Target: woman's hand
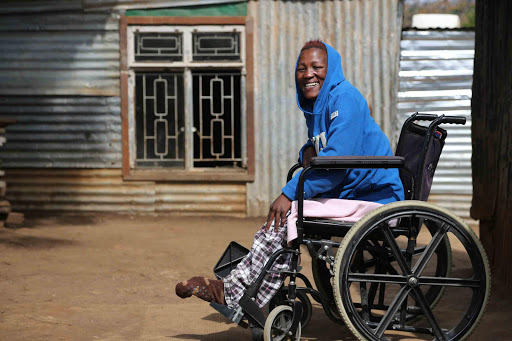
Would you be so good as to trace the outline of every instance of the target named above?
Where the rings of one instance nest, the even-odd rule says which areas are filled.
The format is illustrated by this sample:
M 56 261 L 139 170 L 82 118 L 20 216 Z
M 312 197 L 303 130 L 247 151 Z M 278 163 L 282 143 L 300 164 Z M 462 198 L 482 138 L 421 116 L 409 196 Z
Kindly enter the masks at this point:
M 311 158 L 317 156 L 315 148 L 312 146 L 308 146 L 303 150 L 302 159 L 302 166 L 305 168 L 309 166 Z
M 276 220 L 274 226 L 276 232 L 279 227 L 283 226 L 286 220 L 286 216 L 287 212 L 291 209 L 291 200 L 287 198 L 284 194 L 280 194 L 275 201 L 271 204 L 268 215 L 267 221 L 265 225 L 265 229 L 269 229 L 271 227 L 272 221 Z

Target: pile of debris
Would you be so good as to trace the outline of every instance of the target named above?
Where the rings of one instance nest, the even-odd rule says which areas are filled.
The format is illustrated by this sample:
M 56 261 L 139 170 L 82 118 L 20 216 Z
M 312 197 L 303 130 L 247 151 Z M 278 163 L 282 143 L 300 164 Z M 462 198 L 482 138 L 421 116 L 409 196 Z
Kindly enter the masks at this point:
M 21 227 L 24 221 L 24 216 L 22 213 L 12 212 L 10 203 L 6 198 L 6 189 L 7 187 L 5 179 L 4 181 L 5 172 L 6 171 L 0 170 L 0 227 L 4 226 L 11 228 Z M 16 122 L 16 121 L 12 119 L 0 118 L 0 148 L 6 143 L 6 136 L 5 131 L 7 126 Z

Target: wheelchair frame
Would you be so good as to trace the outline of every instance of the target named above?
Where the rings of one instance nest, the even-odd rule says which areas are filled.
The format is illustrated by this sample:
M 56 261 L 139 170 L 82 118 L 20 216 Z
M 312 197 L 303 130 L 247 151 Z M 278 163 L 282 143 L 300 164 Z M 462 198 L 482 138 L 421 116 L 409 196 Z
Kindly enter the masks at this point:
M 434 335 L 438 340 L 450 340 L 461 339 L 469 335 L 483 313 L 489 293 L 490 281 L 489 269 L 484 251 L 476 236 L 464 222 L 450 212 L 425 203 L 430 190 L 429 179 L 425 179 L 425 164 L 436 133 L 442 135 L 440 150 L 447 133 L 438 124 L 465 124 L 465 117 L 441 116 L 415 113 L 404 123 L 397 148 L 397 154 L 406 135 L 415 121 L 431 121 L 430 125 L 422 130 L 423 142 L 420 155 L 412 169 L 404 156 L 354 156 L 314 157 L 299 176 L 297 236 L 291 247 L 278 250 L 270 257 L 256 281 L 247 289 L 236 310 L 211 302 L 213 307 L 234 322 L 244 326 L 250 325 L 253 340 L 273 340 L 271 329 L 281 329 L 279 340 L 287 337 L 294 339 L 300 338 L 301 324 L 306 324 L 311 316 L 311 305 L 308 295 L 321 304 L 326 315 L 336 323 L 345 322 L 360 340 L 373 339 L 378 340 L 383 339 L 385 330 L 396 330 Z M 303 214 L 304 204 L 304 184 L 307 174 L 314 169 L 367 169 L 371 168 L 398 168 L 406 191 L 406 201 L 384 205 L 354 224 L 323 219 L 305 218 Z M 470 306 L 477 312 L 470 314 L 469 322 L 460 323 L 450 331 L 443 330 L 433 315 L 432 310 L 445 289 L 443 285 L 472 287 L 474 295 Z M 465 240 L 468 252 L 479 255 L 471 258 L 472 265 L 485 275 L 473 280 L 455 279 L 449 278 L 451 257 L 450 244 L 446 235 L 449 229 Z M 270 303 L 272 313 L 266 318 L 255 302 L 255 298 L 264 278 L 267 273 L 281 273 L 289 278 L 289 284 L 282 287 Z M 318 290 L 314 289 L 310 281 L 301 273 L 298 264 L 300 245 L 305 245 L 314 262 L 324 262 L 335 269 L 320 273 L 313 271 Z M 386 252 L 384 262 L 379 254 L 372 259 L 375 263 L 396 261 L 403 275 L 387 270 L 378 270 L 373 274 L 361 274 L 355 270 L 357 263 L 364 272 L 368 267 L 363 258 L 364 251 L 373 255 L 376 250 Z M 400 299 L 396 299 L 388 306 L 383 303 L 386 283 L 400 284 Z M 433 237 L 431 244 L 423 248 L 416 248 L 416 239 L 423 224 L 428 228 Z M 291 268 L 287 271 L 272 271 L 271 267 L 277 258 L 284 254 L 291 254 Z M 433 253 L 438 254 L 435 277 L 420 276 Z M 359 306 L 351 301 L 349 290 L 352 282 L 359 282 L 362 297 Z M 425 315 L 432 328 L 408 326 L 407 322 Z M 393 240 L 403 235 L 408 239 L 406 249 L 401 251 Z M 381 317 L 371 315 L 374 307 L 385 309 L 386 313 Z M 302 165 L 298 163 L 292 167 L 288 173 L 287 182 Z M 412 255 L 420 255 L 420 264 L 411 269 Z M 419 306 L 411 308 L 406 305 L 409 294 Z M 286 316 L 287 323 L 283 326 L 275 326 L 278 317 Z M 431 285 L 425 294 L 419 291 L 419 285 Z M 305 287 L 298 287 L 296 283 L 297 277 L 305 283 Z M 342 242 L 331 241 L 331 237 L 344 237 Z M 380 286 L 380 291 L 377 305 L 373 303 Z M 396 225 L 391 229 L 389 223 L 394 219 Z M 337 255 L 333 256 L 333 248 L 338 248 Z M 333 287 L 329 284 L 333 276 L 335 280 Z M 366 287 L 367 282 L 370 286 L 369 293 Z M 357 238 L 355 247 L 352 238 Z

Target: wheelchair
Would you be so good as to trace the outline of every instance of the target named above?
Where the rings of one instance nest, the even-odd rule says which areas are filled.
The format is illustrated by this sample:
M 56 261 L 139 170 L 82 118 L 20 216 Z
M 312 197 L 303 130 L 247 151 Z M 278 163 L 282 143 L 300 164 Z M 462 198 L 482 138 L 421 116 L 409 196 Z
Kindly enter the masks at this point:
M 393 340 L 414 335 L 419 338 L 441 340 L 462 340 L 471 334 L 484 312 L 490 292 L 490 270 L 485 252 L 475 233 L 465 222 L 450 211 L 427 202 L 433 177 L 447 134 L 440 124 L 465 124 L 465 117 L 447 116 L 415 113 L 405 121 L 400 134 L 395 156 L 345 156 L 312 158 L 309 166 L 303 170 L 299 178 L 298 218 L 297 223 L 298 238 L 293 241 L 291 246 L 277 251 L 271 256 L 257 280 L 248 288 L 236 309 L 211 302 L 213 307 L 234 322 L 250 328 L 253 340 L 300 340 L 302 330 L 311 318 L 312 306 L 310 297 L 321 305 L 328 318 L 338 324 L 345 324 L 359 340 Z M 380 206 L 355 223 L 304 216 L 304 182 L 307 174 L 314 169 L 361 169 L 366 168 L 398 168 L 405 192 L 405 200 Z M 270 272 L 273 263 L 281 254 L 291 254 L 291 269 L 279 272 L 289 278 L 269 303 L 270 313 L 266 317 L 254 300 L 265 275 Z M 234 267 L 248 251 L 233 241 L 214 268 L 215 275 L 220 278 Z M 299 261 L 300 245 L 305 245 L 312 258 L 312 271 L 316 289 L 300 271 Z M 464 302 L 445 302 L 444 296 L 464 291 Z M 457 272 L 451 271 L 454 258 L 465 259 L 464 267 Z M 288 181 L 301 166 L 296 163 L 288 172 Z M 453 254 L 452 246 L 455 242 L 462 253 Z M 420 125 L 416 121 L 428 121 L 429 125 Z M 305 286 L 297 285 L 299 279 Z

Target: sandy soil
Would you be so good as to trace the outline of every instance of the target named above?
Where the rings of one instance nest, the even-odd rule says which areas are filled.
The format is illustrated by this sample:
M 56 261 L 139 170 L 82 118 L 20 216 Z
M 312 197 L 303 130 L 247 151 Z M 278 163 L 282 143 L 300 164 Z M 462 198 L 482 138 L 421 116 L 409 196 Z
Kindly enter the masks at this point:
M 213 276 L 212 269 L 230 240 L 235 240 L 249 247 L 253 234 L 263 219 L 210 218 L 198 217 L 180 218 L 168 216 L 62 215 L 27 219 L 25 227 L 17 229 L 0 228 L 0 340 L 250 340 L 247 330 L 229 323 L 205 303 L 195 298 L 183 300 L 174 295 L 175 282 L 197 275 Z M 512 299 L 509 291 L 499 283 L 493 282 L 493 289 L 486 314 L 469 340 L 512 340 Z M 315 304 L 312 321 L 303 332 L 304 340 L 356 340 L 349 330 L 330 321 L 319 306 Z M 309 257 L 305 255 L 303 263 L 305 275 L 311 278 Z M 450 293 L 446 299 L 457 305 L 460 298 L 457 293 Z

